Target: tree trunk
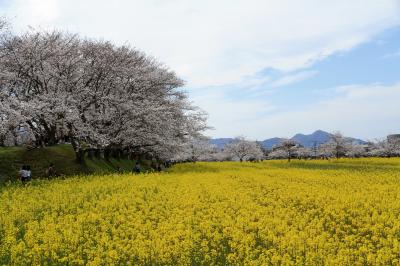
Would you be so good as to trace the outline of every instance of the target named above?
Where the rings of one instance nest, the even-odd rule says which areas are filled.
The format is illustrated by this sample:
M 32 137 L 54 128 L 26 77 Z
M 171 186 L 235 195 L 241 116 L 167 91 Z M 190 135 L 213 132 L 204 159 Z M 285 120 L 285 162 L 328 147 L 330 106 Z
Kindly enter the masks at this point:
M 81 147 L 80 145 L 76 140 L 72 139 L 71 138 L 71 143 L 75 153 L 77 163 L 81 164 L 82 166 L 85 163 L 84 158 L 84 151 Z
M 76 155 L 76 159 L 78 163 L 82 165 L 85 164 L 84 155 L 84 151 L 81 149 L 79 149 L 79 150 L 75 152 Z
M 122 152 L 121 149 L 117 149 L 119 148 L 113 150 L 113 157 L 119 160 L 120 160 L 122 156 Z
M 94 152 L 94 157 L 98 159 L 102 158 L 101 157 L 101 151 L 99 149 L 95 149 Z
M 49 137 L 47 142 L 47 146 L 53 146 L 57 144 L 57 140 L 55 135 L 52 133 Z
M 104 158 L 105 160 L 109 160 L 111 151 L 109 149 L 105 149 L 104 152 Z
M 94 149 L 90 149 L 89 151 L 88 149 L 88 158 L 92 160 L 94 158 L 94 154 L 95 150 Z

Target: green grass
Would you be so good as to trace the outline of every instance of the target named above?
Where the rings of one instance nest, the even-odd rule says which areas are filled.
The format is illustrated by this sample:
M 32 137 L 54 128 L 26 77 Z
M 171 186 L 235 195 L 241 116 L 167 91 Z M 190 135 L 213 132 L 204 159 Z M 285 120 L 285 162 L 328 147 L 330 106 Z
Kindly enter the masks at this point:
M 29 150 L 23 147 L 0 147 L 0 184 L 9 181 L 18 180 L 18 172 L 22 165 L 27 164 L 31 166 L 32 172 L 34 178 L 43 177 L 50 163 L 54 163 L 57 173 L 67 176 L 83 174 L 106 173 L 116 172 L 119 167 L 124 171 L 131 171 L 136 163 L 132 160 L 124 159 L 117 159 L 111 158 L 110 160 L 100 159 L 93 159 L 85 158 L 85 165 L 81 165 L 76 162 L 74 151 L 70 145 L 57 145 L 50 147 L 40 148 Z

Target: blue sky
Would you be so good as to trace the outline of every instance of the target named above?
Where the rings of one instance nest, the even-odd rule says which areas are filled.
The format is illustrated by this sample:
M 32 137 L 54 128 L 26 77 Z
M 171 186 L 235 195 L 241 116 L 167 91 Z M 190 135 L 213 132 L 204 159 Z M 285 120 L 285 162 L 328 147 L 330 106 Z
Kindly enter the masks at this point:
M 340 131 L 346 135 L 368 139 L 381 138 L 391 133 L 400 133 L 400 8 L 400 0 L 341 0 L 326 2 L 314 0 L 293 1 L 283 0 L 212 1 L 164 0 L 121 0 L 117 3 L 103 0 L 0 0 L 0 14 L 7 16 L 16 32 L 23 32 L 30 26 L 40 30 L 61 29 L 93 38 L 105 38 L 118 44 L 129 43 L 162 61 L 186 80 L 185 89 L 195 103 L 209 113 L 209 123 L 215 129 L 206 133 L 213 137 L 229 137 L 241 135 L 260 140 L 274 136 L 289 137 L 299 132 L 310 133 L 315 130 Z
M 288 74 L 268 69 L 261 74 L 261 77 L 271 77 L 272 81 L 268 82 L 257 89 L 257 91 L 269 91 L 268 96 L 268 100 L 286 110 L 295 110 L 299 108 L 305 107 L 312 103 L 336 95 L 332 88 L 343 86 L 363 84 L 373 84 L 392 85 L 400 81 L 400 27 L 394 27 L 379 34 L 366 43 L 360 45 L 350 51 L 334 54 L 315 64 L 305 70 L 295 71 L 293 75 L 300 73 L 310 73 L 310 76 L 306 75 L 305 79 L 291 84 L 279 86 L 279 90 L 270 85 L 275 82 Z M 236 97 L 252 97 L 251 93 L 241 93 L 244 91 L 240 90 Z
M 235 133 L 246 132 L 246 128 L 239 125 L 244 124 L 251 124 L 251 128 L 266 128 L 259 134 L 255 134 L 252 138 L 261 139 L 266 137 L 279 136 L 289 137 L 298 132 L 310 133 L 315 129 L 321 129 L 329 131 L 341 131 L 347 134 L 368 139 L 382 138 L 389 134 L 400 132 L 400 27 L 395 26 L 379 33 L 369 40 L 347 51 L 335 53 L 314 64 L 307 68 L 287 73 L 272 69 L 265 69 L 257 75 L 260 79 L 267 79 L 265 83 L 255 86 L 228 85 L 209 89 L 212 91 L 216 90 L 225 91 L 224 99 L 229 99 L 233 102 L 243 102 L 246 98 L 250 102 L 255 99 L 257 104 L 261 98 L 267 105 L 272 104 L 273 108 L 260 109 L 260 111 L 241 118 L 243 121 L 238 120 L 228 126 L 226 132 L 238 129 Z M 354 125 L 348 121 L 340 122 L 341 111 L 331 125 L 328 121 L 320 122 L 321 118 L 315 119 L 313 123 L 314 116 L 305 114 L 301 117 L 307 121 L 307 125 L 301 121 L 291 127 L 286 123 L 291 123 L 290 114 L 296 113 L 310 109 L 315 112 L 324 111 L 325 107 L 319 103 L 339 101 L 347 92 L 346 87 L 358 91 L 367 91 L 371 89 L 377 94 L 381 91 L 391 90 L 390 95 L 394 98 L 384 97 L 376 104 L 373 93 L 361 109 L 380 109 L 379 115 L 369 117 L 369 112 L 353 115 L 352 107 L 357 108 L 351 101 L 345 107 L 346 109 L 344 113 L 350 117 L 349 121 L 354 120 Z M 299 77 L 289 84 L 282 83 L 279 87 L 273 83 L 290 75 Z M 282 120 L 276 119 L 266 119 L 260 120 L 258 117 L 279 115 L 286 114 L 282 116 Z M 195 95 L 204 93 L 189 88 L 190 93 Z M 217 129 L 220 123 L 212 121 Z M 254 123 L 246 123 L 246 120 L 254 120 Z M 233 136 L 228 134 L 220 134 L 226 136 Z M 357 121 L 362 120 L 361 126 Z M 357 103 L 357 97 L 353 100 Z

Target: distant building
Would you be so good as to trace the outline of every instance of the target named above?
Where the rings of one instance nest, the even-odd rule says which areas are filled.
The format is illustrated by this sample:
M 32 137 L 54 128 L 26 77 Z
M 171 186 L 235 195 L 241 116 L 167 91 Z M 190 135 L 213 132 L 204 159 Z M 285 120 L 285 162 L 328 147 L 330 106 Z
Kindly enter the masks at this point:
M 390 143 L 399 142 L 400 144 L 400 134 L 391 134 L 393 135 L 388 135 L 387 137 L 387 141 Z

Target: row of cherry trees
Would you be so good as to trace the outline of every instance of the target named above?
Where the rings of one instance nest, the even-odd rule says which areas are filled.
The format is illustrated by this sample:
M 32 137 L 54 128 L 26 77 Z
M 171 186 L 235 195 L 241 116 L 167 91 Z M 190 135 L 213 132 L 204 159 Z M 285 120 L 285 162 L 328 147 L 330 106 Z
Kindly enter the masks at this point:
M 260 142 L 251 141 L 241 137 L 236 138 L 222 149 L 212 146 L 208 140 L 197 141 L 187 145 L 184 152 L 179 154 L 178 161 L 227 161 L 232 160 L 241 161 L 255 161 L 263 159 L 286 159 L 289 161 L 294 158 L 299 159 L 323 159 L 347 157 L 351 158 L 364 157 L 391 157 L 400 156 L 400 139 L 391 139 L 372 141 L 361 144 L 355 143 L 352 139 L 344 137 L 340 132 L 335 132 L 330 134 L 330 138 L 327 142 L 314 147 L 304 147 L 293 140 L 289 139 L 284 139 L 270 150 L 263 148 Z
M 267 152 L 267 158 L 274 159 L 281 159 L 285 158 L 289 160 L 292 158 L 304 159 L 313 158 L 323 158 L 325 159 L 346 157 L 350 158 L 367 157 L 393 157 L 400 156 L 400 140 L 396 139 L 392 140 L 387 139 L 383 140 L 370 141 L 363 144 L 355 143 L 350 139 L 345 137 L 339 132 L 330 133 L 330 140 L 327 142 L 314 147 L 303 147 L 294 141 L 289 139 L 284 140 L 273 148 L 272 151 Z
M 127 46 L 117 46 L 109 42 L 85 39 L 78 36 L 61 32 L 29 32 L 22 35 L 15 35 L 6 30 L 3 22 L 0 46 L 0 143 L 4 145 L 7 140 L 17 144 L 20 138 L 31 141 L 34 146 L 53 145 L 65 140 L 72 144 L 78 160 L 82 162 L 85 151 L 114 151 L 141 154 L 148 154 L 159 159 L 169 159 L 194 139 L 199 137 L 206 126 L 206 115 L 188 101 L 186 94 L 179 89 L 184 83 L 174 72 L 142 52 Z
M 243 137 L 238 137 L 233 139 L 231 143 L 227 144 L 222 150 L 210 143 L 209 139 L 204 138 L 195 140 L 186 146 L 183 152 L 179 153 L 176 157 L 172 158 L 176 161 L 196 162 L 197 161 L 226 161 L 237 160 L 241 162 L 246 161 L 254 161 L 263 159 L 265 156 L 262 148 L 260 144 L 254 141 L 247 140 Z

